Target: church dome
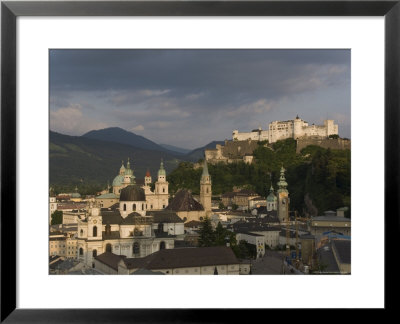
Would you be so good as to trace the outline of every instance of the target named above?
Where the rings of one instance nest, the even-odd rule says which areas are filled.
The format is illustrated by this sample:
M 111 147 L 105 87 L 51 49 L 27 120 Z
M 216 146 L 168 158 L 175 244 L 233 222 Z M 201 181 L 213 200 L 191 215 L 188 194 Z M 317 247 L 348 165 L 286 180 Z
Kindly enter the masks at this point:
M 112 186 L 117 186 L 117 187 L 121 186 L 124 179 L 124 176 L 120 175 L 117 175 L 114 179 L 112 183 Z
M 276 196 L 272 193 L 270 193 L 267 197 L 267 202 L 275 202 L 277 200 Z
M 121 190 L 120 197 L 120 201 L 146 201 L 145 193 L 143 189 L 138 186 L 134 185 L 129 185 Z

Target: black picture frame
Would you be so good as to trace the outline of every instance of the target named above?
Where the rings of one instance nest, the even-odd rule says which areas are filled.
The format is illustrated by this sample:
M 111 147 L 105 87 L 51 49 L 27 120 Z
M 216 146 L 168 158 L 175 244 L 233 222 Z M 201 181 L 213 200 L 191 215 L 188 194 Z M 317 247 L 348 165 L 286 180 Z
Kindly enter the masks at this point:
M 390 290 L 396 288 L 387 282 L 398 282 L 390 271 L 389 261 L 395 258 L 393 239 L 399 233 L 399 214 L 400 208 L 399 179 L 400 71 L 400 0 L 388 1 L 317 1 L 134 1 L 115 2 L 111 1 L 70 1 L 2 1 L 1 6 L 1 240 L 1 321 L 7 323 L 58 323 L 115 322 L 119 323 L 138 322 L 224 322 L 230 317 L 235 317 L 244 310 L 217 309 L 212 312 L 192 309 L 47 309 L 16 309 L 16 240 L 16 119 L 16 19 L 20 16 L 384 16 L 385 20 L 385 182 L 385 309 L 391 309 Z M 261 310 L 252 310 L 252 318 L 256 318 Z M 382 208 L 376 211 L 376 215 L 382 215 Z M 372 256 L 366 263 L 373 263 Z

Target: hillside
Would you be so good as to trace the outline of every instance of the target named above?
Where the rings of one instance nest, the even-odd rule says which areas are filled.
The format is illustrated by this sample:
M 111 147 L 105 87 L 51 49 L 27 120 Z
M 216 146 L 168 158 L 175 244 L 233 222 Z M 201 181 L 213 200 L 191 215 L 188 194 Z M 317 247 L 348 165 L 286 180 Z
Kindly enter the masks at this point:
M 160 163 L 161 158 L 163 158 L 165 167 L 168 173 L 178 165 L 180 160 L 174 155 L 157 150 L 148 150 L 134 147 L 130 145 L 99 140 L 90 138 L 86 136 L 68 136 L 50 131 L 49 155 L 50 161 L 50 185 L 65 188 L 73 188 L 78 184 L 78 188 L 90 185 L 102 185 L 104 188 L 109 180 L 111 186 L 113 178 L 118 174 L 122 159 L 126 163 L 129 156 L 136 178 L 142 179 L 148 167 L 154 179 L 155 179 Z
M 176 156 L 176 152 L 168 149 L 144 137 L 125 130 L 121 128 L 117 127 L 112 127 L 99 130 L 93 130 L 81 136 L 84 137 L 99 140 L 129 145 L 138 148 L 147 150 L 165 152 Z
M 164 144 L 159 144 L 159 145 L 168 150 L 181 154 L 186 154 L 190 152 L 191 152 L 191 150 L 178 147 L 172 145 Z
M 292 139 L 275 142 L 270 149 L 261 145 L 254 151 L 255 160 L 251 165 L 241 162 L 229 164 L 207 164 L 212 180 L 212 189 L 213 195 L 219 195 L 233 190 L 233 186 L 244 186 L 255 191 L 260 195 L 266 197 L 269 193 L 271 182 L 276 191 L 279 178 L 279 172 L 282 165 L 285 167 L 290 197 L 291 210 L 296 210 L 302 215 L 309 215 L 346 206 L 351 206 L 351 150 L 336 150 L 326 149 L 316 146 L 309 146 L 296 153 L 296 141 Z M 193 167 L 193 163 L 187 162 L 181 162 L 177 168 L 166 177 L 170 184 L 170 192 L 174 192 L 180 188 L 190 189 L 195 194 L 199 194 L 199 185 L 202 169 Z

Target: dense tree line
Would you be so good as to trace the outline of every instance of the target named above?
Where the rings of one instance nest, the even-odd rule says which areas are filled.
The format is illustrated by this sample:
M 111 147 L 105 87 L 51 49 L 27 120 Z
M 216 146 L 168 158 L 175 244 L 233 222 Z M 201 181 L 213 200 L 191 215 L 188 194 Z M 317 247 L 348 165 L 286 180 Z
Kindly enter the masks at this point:
M 212 226 L 211 221 L 207 216 L 201 222 L 199 237 L 199 247 L 224 246 L 230 245 L 229 246 L 237 257 L 241 259 L 247 259 L 256 257 L 256 249 L 254 245 L 249 244 L 245 241 L 237 242 L 235 233 L 224 228 L 219 221 L 214 231 Z
M 207 165 L 213 182 L 212 189 L 214 195 L 219 195 L 232 190 L 234 186 L 241 186 L 252 189 L 265 198 L 269 193 L 271 183 L 276 191 L 282 165 L 286 170 L 286 178 L 291 201 L 291 209 L 296 210 L 302 215 L 312 215 L 321 214 L 327 210 L 333 210 L 345 206 L 350 207 L 350 188 L 351 170 L 350 166 L 351 154 L 350 150 L 335 150 L 327 149 L 317 146 L 307 146 L 300 153 L 296 153 L 296 140 L 288 139 L 268 145 L 261 143 L 254 152 L 254 164 L 246 164 L 242 162 L 229 164 Z M 181 162 L 176 169 L 167 176 L 170 186 L 170 192 L 173 193 L 182 188 L 190 189 L 194 194 L 199 194 L 200 187 L 199 183 L 202 171 L 202 167 L 195 169 L 193 163 L 187 162 Z

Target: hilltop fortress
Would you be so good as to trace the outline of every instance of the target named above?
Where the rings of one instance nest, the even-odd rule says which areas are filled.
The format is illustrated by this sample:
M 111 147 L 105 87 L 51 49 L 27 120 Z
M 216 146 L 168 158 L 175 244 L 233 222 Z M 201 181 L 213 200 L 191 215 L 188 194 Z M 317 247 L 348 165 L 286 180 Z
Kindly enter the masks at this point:
M 205 155 L 206 161 L 213 164 L 218 162 L 229 163 L 243 161 L 246 163 L 253 163 L 253 152 L 257 147 L 257 142 L 265 141 L 269 144 L 275 143 L 276 141 L 291 138 L 295 139 L 297 143 L 297 152 L 308 145 L 317 145 L 325 148 L 338 149 L 350 149 L 350 140 L 344 139 L 338 137 L 338 125 L 334 123 L 334 120 L 325 120 L 323 125 L 310 125 L 305 121 L 301 119 L 297 116 L 294 120 L 282 121 L 275 121 L 270 123 L 267 130 L 257 129 L 250 132 L 241 132 L 234 130 L 232 134 L 232 141 L 225 140 L 224 145 L 216 145 L 216 149 L 209 149 L 205 150 Z M 331 135 L 337 135 L 336 138 L 330 138 Z
M 288 138 L 297 139 L 304 136 L 308 137 L 312 136 L 325 137 L 332 135 L 338 135 L 338 125 L 334 124 L 334 120 L 325 120 L 323 125 L 316 125 L 312 124 L 311 126 L 305 121 L 301 119 L 297 116 L 295 120 L 281 121 L 275 121 L 269 124 L 268 130 L 257 129 L 250 132 L 245 132 L 241 133 L 237 130 L 233 130 L 233 140 L 237 140 L 242 141 L 246 140 L 261 141 L 267 141 L 271 143 Z

